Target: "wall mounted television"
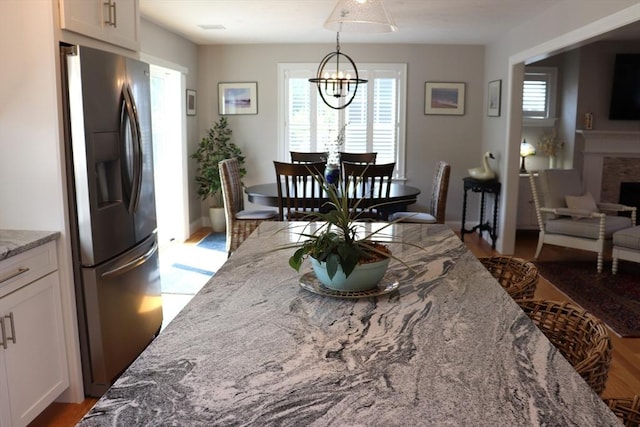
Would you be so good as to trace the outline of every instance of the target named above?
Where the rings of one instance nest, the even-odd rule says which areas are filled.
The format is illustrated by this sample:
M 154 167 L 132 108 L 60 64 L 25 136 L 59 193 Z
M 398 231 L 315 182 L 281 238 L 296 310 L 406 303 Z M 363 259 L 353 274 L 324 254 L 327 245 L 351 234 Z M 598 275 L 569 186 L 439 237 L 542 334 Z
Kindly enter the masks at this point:
M 640 54 L 617 54 L 615 61 L 609 115 L 609 120 L 640 120 Z

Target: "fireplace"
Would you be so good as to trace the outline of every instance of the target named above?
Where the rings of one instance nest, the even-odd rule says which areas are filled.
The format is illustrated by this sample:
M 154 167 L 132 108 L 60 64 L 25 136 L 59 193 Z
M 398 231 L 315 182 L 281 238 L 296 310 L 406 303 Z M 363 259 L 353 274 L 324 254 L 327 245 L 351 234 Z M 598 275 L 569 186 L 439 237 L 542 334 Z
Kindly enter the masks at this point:
M 585 185 L 585 190 L 590 192 L 597 201 L 604 202 L 619 203 L 621 183 L 640 183 L 640 131 L 593 131 L 578 130 L 577 134 L 582 136 L 584 140 L 583 155 L 583 181 Z
M 629 184 L 640 183 L 640 158 L 634 157 L 603 157 L 600 201 L 605 202 L 618 203 L 621 197 L 622 183 Z M 626 185 L 625 187 L 633 188 L 633 185 Z
M 620 190 L 619 203 L 629 206 L 634 206 L 640 210 L 640 182 L 621 182 L 620 186 Z M 640 216 L 637 212 L 636 217 L 636 225 L 640 224 Z

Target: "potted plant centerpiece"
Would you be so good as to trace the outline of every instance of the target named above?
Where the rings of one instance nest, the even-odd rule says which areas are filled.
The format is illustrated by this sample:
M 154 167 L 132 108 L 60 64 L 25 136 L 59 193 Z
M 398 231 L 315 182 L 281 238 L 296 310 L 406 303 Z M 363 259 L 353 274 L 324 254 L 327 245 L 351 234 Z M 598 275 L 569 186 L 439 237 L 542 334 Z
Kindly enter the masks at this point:
M 232 130 L 228 126 L 227 118 L 223 116 L 207 131 L 206 136 L 202 138 L 197 150 L 191 157 L 198 162 L 196 181 L 198 193 L 204 201 L 211 196 L 216 204 L 209 209 L 211 223 L 214 232 L 221 232 L 225 230 L 225 220 L 223 203 L 222 188 L 218 164 L 220 161 L 234 157 L 238 159 L 241 177 L 246 174 L 246 170 L 243 166 L 245 159 L 239 147 L 231 141 Z
M 316 177 L 329 197 L 321 212 L 313 212 L 306 218 L 312 221 L 305 225 L 298 242 L 284 247 L 297 249 L 289 259 L 289 265 L 299 272 L 305 259 L 309 258 L 313 270 L 318 280 L 327 288 L 343 291 L 362 291 L 376 288 L 386 271 L 391 258 L 399 261 L 409 268 L 409 266 L 394 256 L 386 245 L 375 239 L 378 234 L 395 223 L 391 222 L 371 232 L 367 232 L 366 223 L 358 222 L 358 215 L 353 213 L 363 199 L 356 201 L 348 199 L 346 191 L 335 184 L 330 184 L 325 177 Z M 384 240 L 387 243 L 401 243 L 421 248 L 409 243 Z

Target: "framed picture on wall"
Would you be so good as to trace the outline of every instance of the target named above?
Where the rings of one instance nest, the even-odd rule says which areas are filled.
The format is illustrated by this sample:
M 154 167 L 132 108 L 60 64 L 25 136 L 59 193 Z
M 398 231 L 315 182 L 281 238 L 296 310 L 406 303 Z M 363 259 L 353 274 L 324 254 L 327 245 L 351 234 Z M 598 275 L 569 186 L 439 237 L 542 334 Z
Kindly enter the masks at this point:
M 226 83 L 218 83 L 219 107 L 219 115 L 257 114 L 258 110 L 257 105 L 258 101 L 257 96 L 257 82 L 248 82 Z
M 424 114 L 435 115 L 464 115 L 465 91 L 465 83 L 429 82 L 425 82 L 425 110 Z
M 493 117 L 499 117 L 501 113 L 501 80 L 495 80 L 488 83 L 488 104 L 487 106 L 488 116 Z
M 195 116 L 196 114 L 197 101 L 196 98 L 196 91 L 194 90 L 187 89 L 186 92 L 186 112 L 187 116 Z

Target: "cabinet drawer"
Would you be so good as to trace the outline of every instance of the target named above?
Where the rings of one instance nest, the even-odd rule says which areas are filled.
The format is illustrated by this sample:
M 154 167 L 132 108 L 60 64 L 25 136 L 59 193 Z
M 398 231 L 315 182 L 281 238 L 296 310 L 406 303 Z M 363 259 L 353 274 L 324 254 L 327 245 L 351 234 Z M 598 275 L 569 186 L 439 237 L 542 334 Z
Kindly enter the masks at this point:
M 0 298 L 48 274 L 53 271 L 57 270 L 57 259 L 55 242 L 52 241 L 45 244 L 6 259 L 0 262 Z

